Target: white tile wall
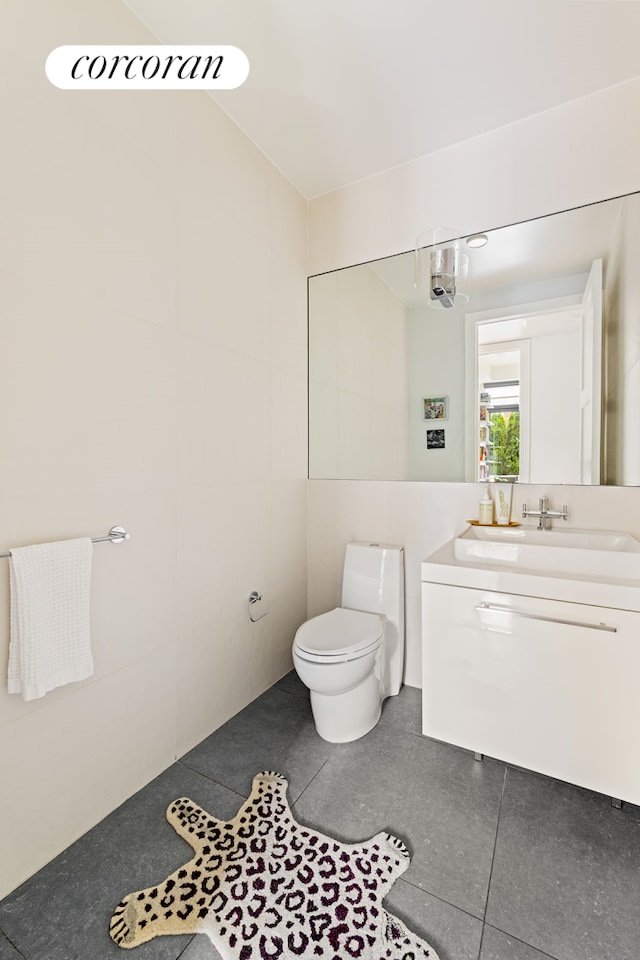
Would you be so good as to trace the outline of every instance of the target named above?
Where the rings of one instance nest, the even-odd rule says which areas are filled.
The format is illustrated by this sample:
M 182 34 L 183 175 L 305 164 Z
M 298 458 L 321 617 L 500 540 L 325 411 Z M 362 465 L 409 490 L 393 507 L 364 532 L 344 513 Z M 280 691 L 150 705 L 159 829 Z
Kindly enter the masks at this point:
M 0 390 L 3 460 L 0 476 L 0 552 L 12 546 L 68 537 L 104 534 L 117 522 L 131 531 L 129 543 L 95 546 L 92 583 L 92 642 L 96 671 L 89 681 L 63 687 L 27 704 L 5 691 L 8 638 L 7 565 L 0 579 L 0 753 L 3 789 L 0 799 L 0 897 L 290 669 L 290 641 L 306 610 L 306 203 L 205 93 L 65 92 L 48 85 L 42 65 L 51 49 L 66 42 L 155 42 L 124 5 L 114 0 L 97 0 L 89 5 L 43 0 L 27 5 L 9 0 L 0 13 L 0 103 L 4 144 L 0 166 Z M 247 596 L 255 588 L 274 604 L 271 614 L 258 624 L 248 622 Z

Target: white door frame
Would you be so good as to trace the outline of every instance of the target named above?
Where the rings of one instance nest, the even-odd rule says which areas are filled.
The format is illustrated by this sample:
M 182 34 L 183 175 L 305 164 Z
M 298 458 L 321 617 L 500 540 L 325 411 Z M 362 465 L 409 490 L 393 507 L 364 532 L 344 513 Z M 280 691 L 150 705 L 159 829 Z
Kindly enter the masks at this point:
M 478 333 L 480 327 L 497 322 L 513 321 L 510 334 L 513 339 L 501 341 L 512 346 L 526 340 L 527 318 L 534 316 L 560 314 L 582 302 L 579 295 L 558 298 L 484 311 L 465 314 L 465 482 L 477 482 L 479 416 L 478 349 Z M 527 375 L 526 396 L 521 397 L 521 468 L 520 482 L 528 482 L 529 472 L 529 441 L 530 393 L 529 361 L 527 352 Z M 523 450 L 523 435 L 525 446 Z

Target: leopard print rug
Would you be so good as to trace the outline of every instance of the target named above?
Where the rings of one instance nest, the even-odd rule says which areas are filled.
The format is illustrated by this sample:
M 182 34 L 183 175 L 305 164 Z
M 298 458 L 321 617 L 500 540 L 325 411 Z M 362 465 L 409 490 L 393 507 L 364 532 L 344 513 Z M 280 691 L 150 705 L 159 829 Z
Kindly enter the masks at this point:
M 231 821 L 219 821 L 185 797 L 173 802 L 167 812 L 167 818 L 178 834 L 193 846 L 194 858 L 159 884 L 129 895 L 117 906 L 110 923 L 110 936 L 120 947 L 131 948 L 162 934 L 206 933 L 225 960 L 274 960 L 280 958 L 391 960 L 438 960 L 436 952 L 384 909 L 381 902 L 395 881 L 409 866 L 409 854 L 401 840 L 382 832 L 364 843 L 344 844 L 294 822 L 286 796 L 287 780 L 275 772 L 265 771 L 254 777 L 251 794 Z

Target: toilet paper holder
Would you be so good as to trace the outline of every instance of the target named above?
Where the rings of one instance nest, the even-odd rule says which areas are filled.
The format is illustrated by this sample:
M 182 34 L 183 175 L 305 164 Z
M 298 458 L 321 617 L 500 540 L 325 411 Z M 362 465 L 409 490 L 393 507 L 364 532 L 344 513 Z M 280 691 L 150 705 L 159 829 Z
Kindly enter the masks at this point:
M 248 600 L 248 610 L 249 618 L 253 623 L 257 622 L 269 613 L 271 612 L 272 606 L 272 602 L 269 603 L 269 608 L 259 616 L 254 618 L 251 611 L 252 605 L 262 600 L 264 598 L 255 590 L 250 593 Z

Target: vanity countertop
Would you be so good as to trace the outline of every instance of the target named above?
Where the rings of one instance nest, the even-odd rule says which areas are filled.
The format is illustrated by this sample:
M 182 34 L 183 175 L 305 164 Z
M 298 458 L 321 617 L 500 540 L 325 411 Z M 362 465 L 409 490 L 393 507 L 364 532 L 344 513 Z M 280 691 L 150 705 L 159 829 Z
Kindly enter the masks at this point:
M 528 569 L 522 566 L 514 567 L 505 564 L 485 561 L 469 562 L 456 559 L 454 552 L 454 540 L 450 540 L 421 563 L 421 578 L 423 582 L 439 583 L 519 595 L 544 598 L 640 612 L 640 580 L 604 577 L 591 574 L 570 573 L 560 570 Z

